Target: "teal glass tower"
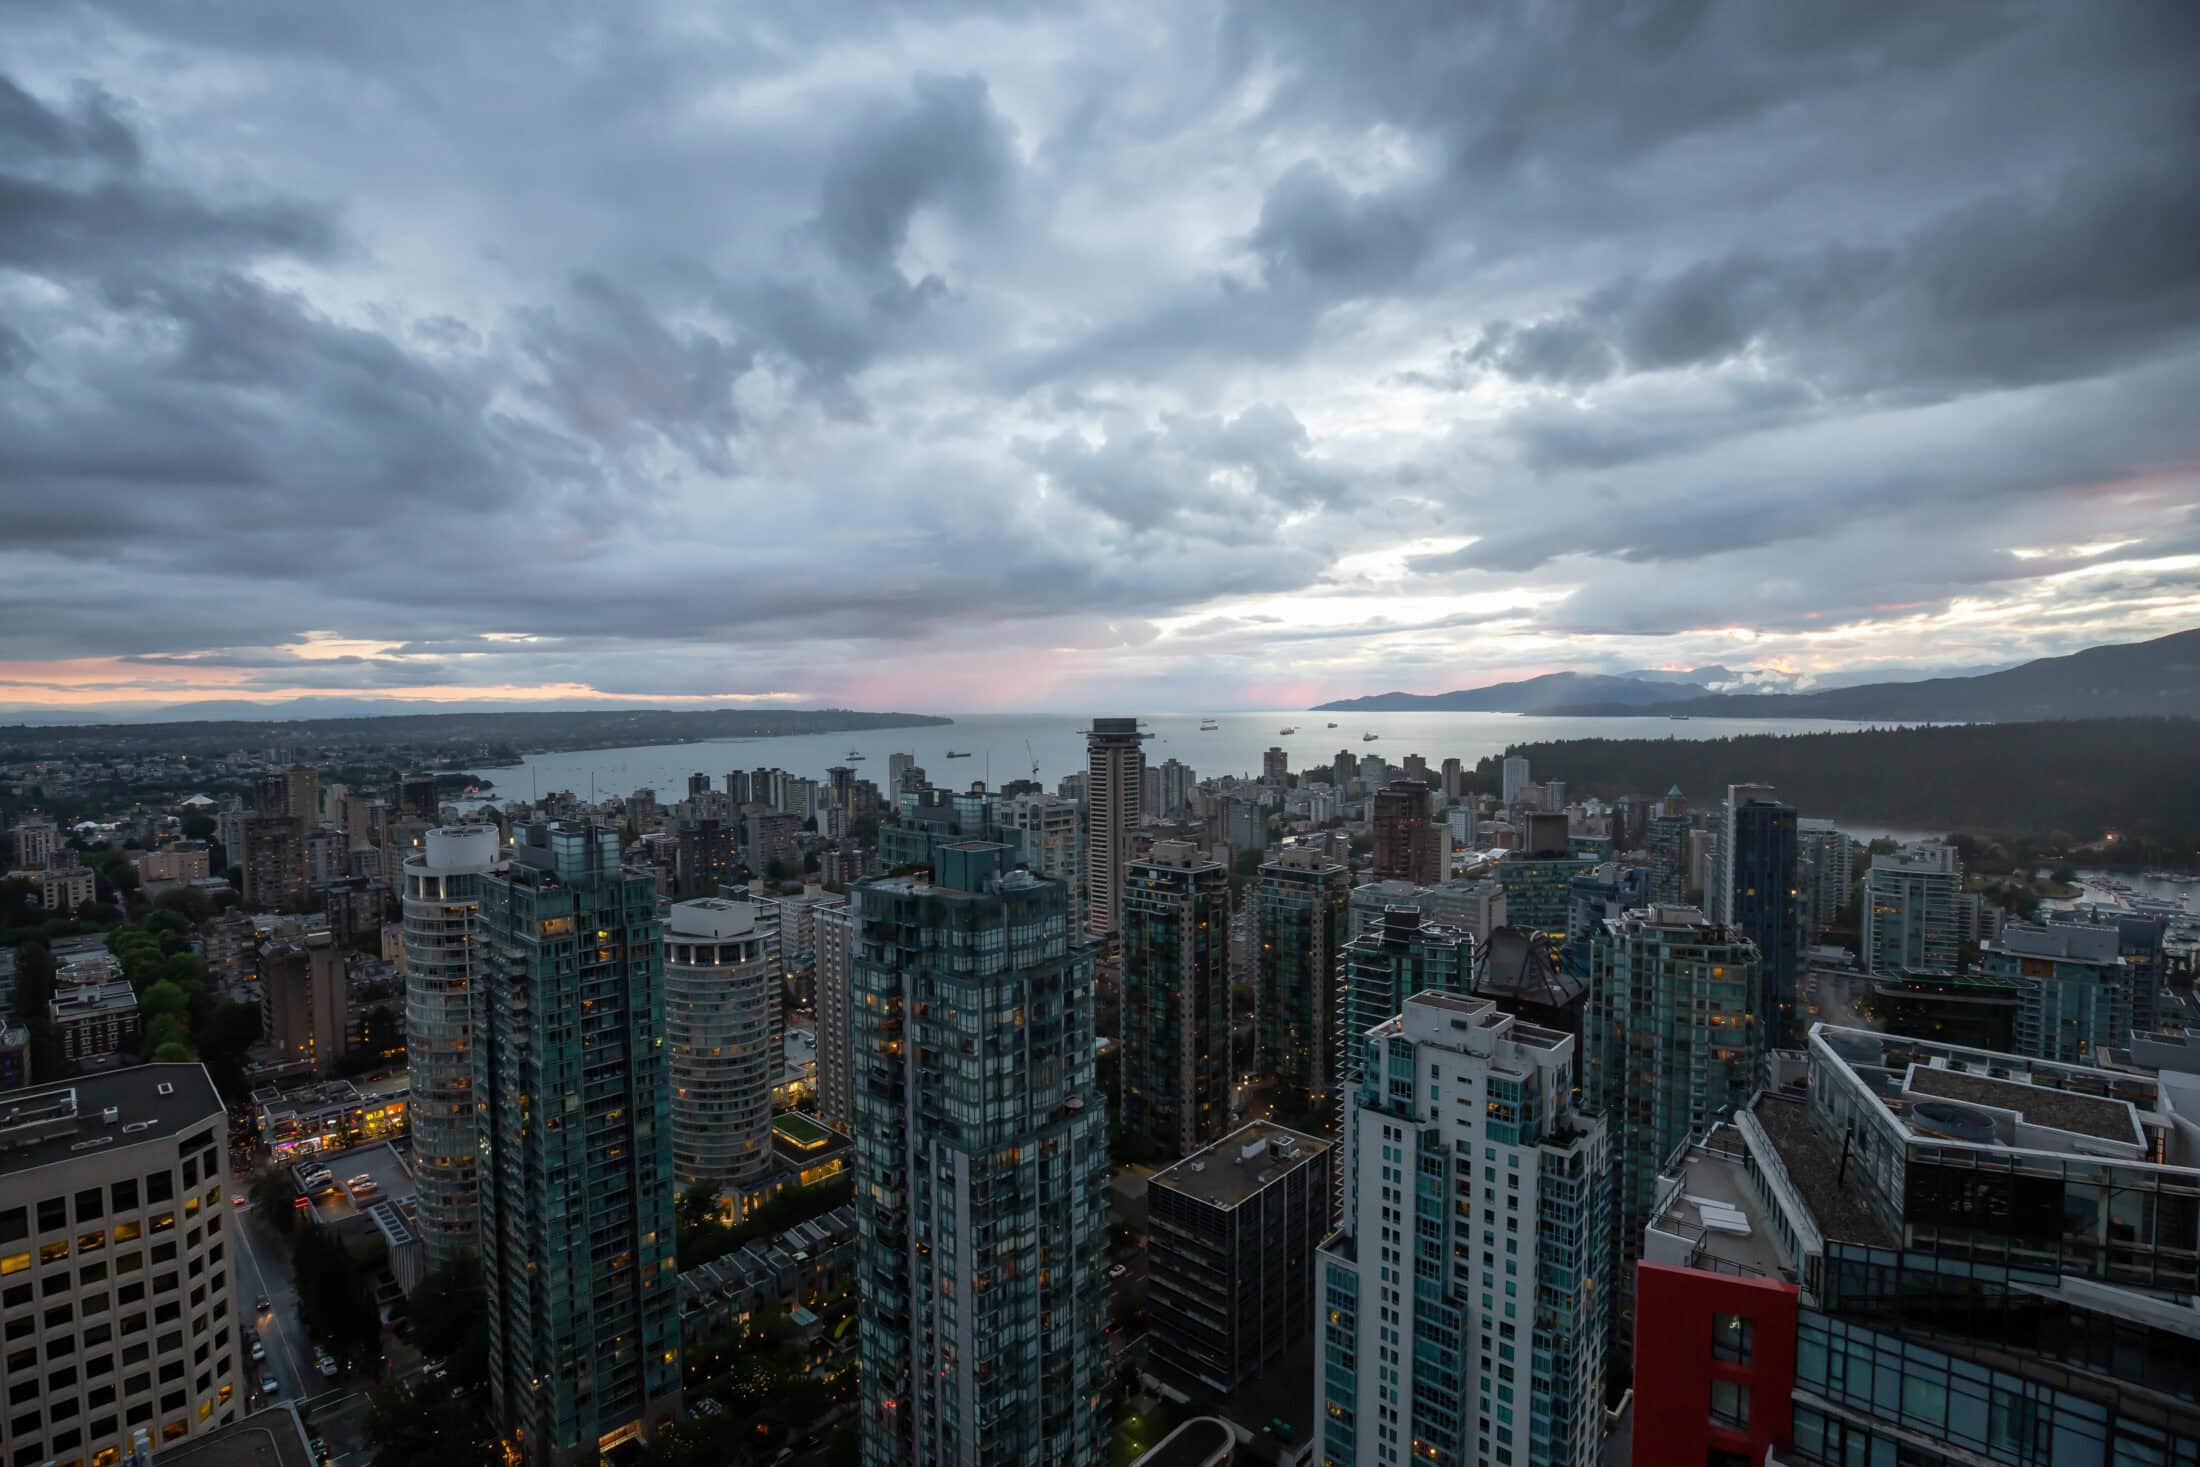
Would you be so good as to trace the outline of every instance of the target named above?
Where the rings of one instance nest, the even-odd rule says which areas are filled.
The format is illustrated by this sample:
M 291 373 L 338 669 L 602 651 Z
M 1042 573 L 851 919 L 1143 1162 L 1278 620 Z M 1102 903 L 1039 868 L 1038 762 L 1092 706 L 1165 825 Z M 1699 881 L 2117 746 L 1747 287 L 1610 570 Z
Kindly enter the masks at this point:
M 1316 1099 L 1331 1093 L 1334 1047 L 1332 1034 L 1349 913 L 1350 880 L 1346 869 L 1310 846 L 1288 846 L 1272 862 L 1262 865 L 1255 893 L 1257 928 L 1255 958 L 1260 1049 L 1265 1070 Z
M 1710 921 L 1695 907 L 1655 904 L 1606 918 L 1592 948 L 1590 991 L 1584 1027 L 1584 1102 L 1607 1119 L 1613 1159 L 1614 1258 L 1619 1278 L 1632 1278 L 1653 1206 L 1658 1175 L 1674 1154 L 1726 1112 L 1746 1103 L 1760 1085 L 1765 1027 L 1759 953 L 1740 930 Z M 1612 1312 L 1620 1348 L 1632 1349 L 1632 1302 L 1621 1299 Z
M 1395 905 L 1385 907 L 1379 923 L 1371 925 L 1346 946 L 1336 1034 L 1335 1085 L 1347 1097 L 1359 1084 L 1365 1036 L 1370 1029 L 1399 1015 L 1408 996 L 1427 991 L 1465 995 L 1472 992 L 1476 946 L 1473 936 L 1462 928 L 1429 920 L 1418 907 Z
M 999 1463 L 1099 1464 L 1106 1458 L 1104 1254 L 1108 1171 L 1106 1108 L 1095 1079 L 1094 958 L 1065 883 L 1012 868 L 1007 845 L 964 841 L 938 850 L 933 878 L 887 877 L 862 881 L 851 890 L 851 1047 L 863 1453 L 865 1467 L 978 1467 Z
M 1231 1090 L 1230 895 L 1227 870 L 1186 841 L 1157 842 L 1146 857 L 1126 864 L 1122 895 L 1120 1124 L 1126 1132 L 1144 1132 L 1171 1156 L 1184 1156 L 1220 1138 L 1228 1128 Z
M 560 821 L 515 827 L 508 864 L 482 877 L 479 929 L 485 950 L 474 1002 L 474 1091 L 478 1105 L 479 1238 L 490 1319 L 489 1372 L 497 1422 L 528 1467 L 570 1467 L 630 1439 L 650 1437 L 679 1413 L 681 1379 L 673 1215 L 674 1183 L 662 962 L 654 877 L 621 867 L 616 829 Z

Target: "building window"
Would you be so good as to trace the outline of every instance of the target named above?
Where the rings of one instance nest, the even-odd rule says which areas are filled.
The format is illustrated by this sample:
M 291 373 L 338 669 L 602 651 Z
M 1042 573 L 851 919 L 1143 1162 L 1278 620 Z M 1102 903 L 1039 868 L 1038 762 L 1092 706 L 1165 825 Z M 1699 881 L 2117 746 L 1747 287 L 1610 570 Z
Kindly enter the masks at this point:
M 1753 1322 L 1749 1317 L 1736 1314 L 1716 1313 L 1713 1317 L 1712 1355 L 1715 1360 L 1748 1365 L 1753 1359 Z
M 1739 1431 L 1747 1430 L 1749 1421 L 1749 1387 L 1737 1383 L 1716 1379 L 1711 1382 L 1709 1419 L 1713 1425 Z

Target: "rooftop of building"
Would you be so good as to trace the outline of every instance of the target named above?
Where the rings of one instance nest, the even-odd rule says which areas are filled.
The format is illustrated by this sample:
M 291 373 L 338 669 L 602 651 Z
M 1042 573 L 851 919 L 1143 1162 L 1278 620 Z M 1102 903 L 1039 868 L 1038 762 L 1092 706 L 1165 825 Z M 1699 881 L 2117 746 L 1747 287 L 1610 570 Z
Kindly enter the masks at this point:
M 2009 1110 L 2035 1126 L 2112 1141 L 2144 1142 L 2133 1107 L 2127 1102 L 2096 1098 L 2012 1081 L 1913 1064 L 1904 1080 L 1909 1093 L 1941 1097 L 1969 1104 Z
M 2062 960 L 2113 964 L 2120 961 L 2120 937 L 2116 928 L 2063 922 L 2044 926 L 2013 922 L 2004 926 L 1999 936 L 1981 944 L 1985 951 Z
M 266 1407 L 230 1424 L 171 1443 L 160 1444 L 149 1459 L 162 1467 L 317 1467 L 295 1410 L 286 1404 Z
M 1813 1065 L 1835 1064 L 1870 1092 L 1908 1136 L 1932 1143 L 1963 1143 L 2023 1150 L 2135 1156 L 2150 1149 L 2144 1120 L 2175 1108 L 2171 1094 L 2155 1076 L 2088 1065 L 2037 1060 L 2018 1055 L 1820 1024 L 1813 1028 L 1810 1041 Z
M 1733 1124 L 1720 1124 L 1686 1154 L 1672 1179 L 1674 1186 L 1651 1227 L 1676 1238 L 1696 1251 L 1689 1265 L 1770 1278 L 1781 1277 L 1786 1266 L 1775 1232 L 1746 1174 L 1746 1145 Z
M 1807 1101 L 1795 1096 L 1768 1092 L 1757 1096 L 1749 1111 L 1771 1145 L 1791 1184 L 1795 1187 L 1825 1238 L 1890 1248 L 1896 1243 L 1864 1200 L 1862 1188 L 1848 1184 L 1842 1174 L 1842 1159 L 1811 1126 Z
M 757 910 L 752 902 L 716 897 L 708 897 L 670 903 L 664 934 L 670 940 L 699 938 L 720 939 L 745 935 L 755 931 Z
M 847 1144 L 847 1139 L 815 1119 L 799 1112 L 790 1111 L 774 1116 L 770 1128 L 794 1148 L 806 1151 L 829 1149 L 832 1142 L 837 1141 Z
M 204 1067 L 196 1062 L 142 1065 L 78 1077 L 65 1085 L 45 1087 L 9 1097 L 0 1108 L 0 1176 L 12 1175 L 109 1147 L 167 1139 L 204 1122 L 223 1118 L 223 1105 Z
M 105 1013 L 131 1012 L 138 1008 L 138 998 L 132 986 L 123 978 L 78 983 L 68 988 L 56 988 L 49 1006 L 55 1020 L 73 1020 Z
M 1161 1186 L 1214 1207 L 1234 1208 L 1296 1168 L 1324 1155 L 1335 1143 L 1302 1133 L 1270 1121 L 1261 1120 L 1248 1123 L 1215 1143 L 1154 1174 L 1148 1185 Z

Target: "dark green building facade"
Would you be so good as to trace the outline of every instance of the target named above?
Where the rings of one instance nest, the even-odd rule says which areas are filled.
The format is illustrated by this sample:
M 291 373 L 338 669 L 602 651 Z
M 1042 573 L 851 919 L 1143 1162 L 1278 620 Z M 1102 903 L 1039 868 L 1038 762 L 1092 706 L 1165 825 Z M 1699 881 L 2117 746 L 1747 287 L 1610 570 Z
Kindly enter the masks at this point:
M 480 1242 L 490 1324 L 489 1374 L 497 1423 L 531 1467 L 589 1463 L 621 1441 L 652 1435 L 679 1415 L 681 1380 L 674 1241 L 672 1148 L 661 947 L 653 876 L 622 867 L 614 828 L 549 821 L 515 828 L 509 862 L 483 877 L 479 929 L 484 950 L 473 1006 L 474 1085 L 478 1109 Z

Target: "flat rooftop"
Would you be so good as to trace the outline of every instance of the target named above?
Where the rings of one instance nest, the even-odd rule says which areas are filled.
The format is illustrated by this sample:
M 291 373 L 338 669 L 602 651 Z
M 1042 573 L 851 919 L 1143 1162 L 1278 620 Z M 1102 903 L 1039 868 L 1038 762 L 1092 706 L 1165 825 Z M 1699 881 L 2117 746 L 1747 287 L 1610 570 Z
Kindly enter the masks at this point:
M 1219 1141 L 1153 1175 L 1149 1186 L 1161 1186 L 1215 1207 L 1235 1207 L 1297 1167 L 1307 1164 L 1332 1149 L 1333 1141 L 1300 1133 L 1271 1121 L 1261 1120 L 1248 1123 Z M 1279 1141 L 1292 1152 L 1287 1158 L 1276 1153 Z M 1255 1146 L 1258 1152 L 1248 1157 L 1242 1153 Z
M 154 1459 L 163 1467 L 316 1467 L 294 1410 L 288 1405 L 275 1405 L 250 1414 L 233 1423 L 171 1443 L 156 1444 Z
M 2144 1145 L 2145 1138 L 2132 1106 L 2126 1102 L 2088 1096 L 2057 1089 L 1913 1064 L 1907 1073 L 1906 1088 L 1911 1092 L 2013 1111 L 2035 1125 L 2111 1141 Z
M 1786 1264 L 1777 1244 L 1777 1236 L 1747 1178 L 1744 1143 L 1730 1125 L 1718 1126 L 1702 1145 L 1690 1149 L 1679 1174 L 1680 1187 L 1654 1224 L 1661 1231 L 1695 1241 L 1705 1253 L 1745 1272 L 1775 1279 L 1783 1277 Z M 1739 1213 L 1739 1225 L 1730 1219 Z
M 1862 1183 L 1845 1184 L 1840 1177 L 1840 1158 L 1810 1125 L 1807 1102 L 1798 1097 L 1767 1092 L 1759 1096 L 1749 1111 L 1771 1142 L 1790 1180 L 1802 1197 L 1824 1238 L 1890 1248 L 1898 1243 L 1862 1200 Z
M 169 1139 L 199 1124 L 224 1121 L 224 1108 L 203 1066 L 195 1062 L 142 1065 L 78 1077 L 69 1083 L 10 1096 L 0 1103 L 0 1176 L 12 1175 L 105 1148 Z M 104 1119 L 109 1108 L 117 1111 L 114 1121 Z

